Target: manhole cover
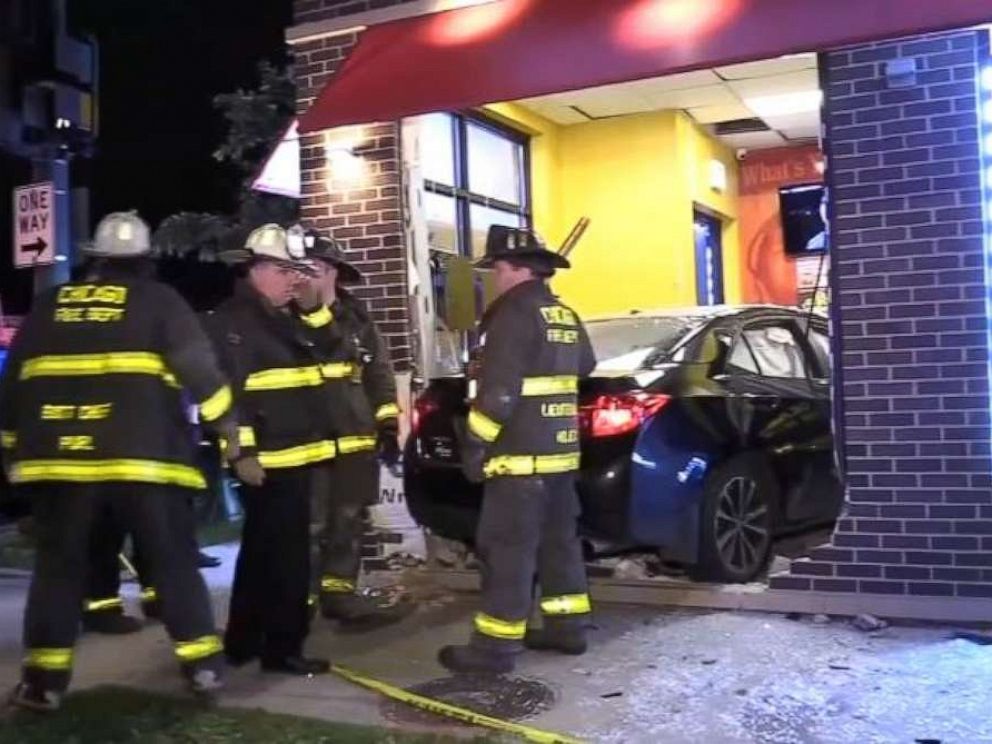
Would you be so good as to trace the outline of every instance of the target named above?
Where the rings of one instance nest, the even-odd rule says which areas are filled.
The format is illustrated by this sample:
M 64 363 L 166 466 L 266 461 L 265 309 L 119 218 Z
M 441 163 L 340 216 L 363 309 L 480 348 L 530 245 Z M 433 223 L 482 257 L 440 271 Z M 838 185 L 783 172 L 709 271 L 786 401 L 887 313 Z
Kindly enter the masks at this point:
M 430 681 L 407 688 L 411 692 L 485 715 L 509 721 L 517 721 L 531 717 L 551 708 L 555 701 L 555 694 L 548 685 L 535 680 L 485 675 L 460 675 Z M 389 699 L 383 703 L 383 715 L 392 722 L 422 725 L 436 725 L 441 717 Z

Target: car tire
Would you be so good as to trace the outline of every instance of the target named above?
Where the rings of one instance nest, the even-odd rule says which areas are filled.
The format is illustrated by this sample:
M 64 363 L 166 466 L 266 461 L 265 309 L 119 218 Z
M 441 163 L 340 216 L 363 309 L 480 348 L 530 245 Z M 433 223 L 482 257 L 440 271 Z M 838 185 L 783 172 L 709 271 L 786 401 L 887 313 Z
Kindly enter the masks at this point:
M 773 529 L 776 522 L 778 491 L 776 480 L 765 458 L 756 454 L 743 454 L 732 459 L 712 472 L 706 480 L 700 514 L 699 562 L 689 569 L 690 576 L 698 581 L 741 583 L 752 581 L 766 570 L 771 556 Z

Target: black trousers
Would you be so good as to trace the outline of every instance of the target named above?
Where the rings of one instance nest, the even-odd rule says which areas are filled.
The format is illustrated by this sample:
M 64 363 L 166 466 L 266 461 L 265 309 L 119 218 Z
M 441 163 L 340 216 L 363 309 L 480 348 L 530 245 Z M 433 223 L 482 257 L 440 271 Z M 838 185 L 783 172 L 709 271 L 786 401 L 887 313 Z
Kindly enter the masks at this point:
M 123 612 L 123 603 L 119 600 L 121 567 L 119 556 L 124 549 L 128 531 L 120 515 L 105 504 L 95 515 L 89 546 L 89 559 L 84 606 L 84 612 Z M 138 574 L 138 579 L 142 588 L 141 599 L 143 604 L 156 601 L 157 595 L 154 585 L 148 578 L 141 543 L 132 535 L 132 563 Z M 191 550 L 198 554 L 199 548 L 196 536 L 195 515 L 192 496 L 184 499 L 189 512 L 189 528 L 186 532 Z
M 317 536 L 316 545 L 315 582 L 323 594 L 351 593 L 356 587 L 361 567 L 361 542 L 365 527 L 365 509 L 377 500 L 379 483 L 379 464 L 374 452 L 360 452 L 338 456 L 332 464 L 314 470 L 312 484 L 312 518 Z
M 217 637 L 208 591 L 199 573 L 190 535 L 192 529 L 187 489 L 163 485 L 115 484 L 47 484 L 30 487 L 37 539 L 35 566 L 24 619 L 24 642 L 27 650 L 23 681 L 48 689 L 61 690 L 68 686 L 72 665 L 72 651 L 78 632 L 84 597 L 90 538 L 96 516 L 108 510 L 142 546 L 148 575 L 158 591 L 165 628 L 176 643 L 175 650 L 184 671 L 191 672 L 201 667 L 219 668 L 221 644 Z
M 310 549 L 309 542 L 311 470 L 303 468 L 267 471 L 265 483 L 259 488 L 243 485 L 241 489 L 245 517 L 241 545 L 236 565 L 224 650 L 233 657 L 246 659 L 256 656 L 274 660 L 300 654 L 309 629 L 308 602 L 310 574 Z
M 477 538 L 482 584 L 482 608 L 475 621 L 474 643 L 498 650 L 512 652 L 519 650 L 532 605 L 535 574 L 540 585 L 541 607 L 547 624 L 552 630 L 569 626 L 584 627 L 590 610 L 587 589 L 587 577 L 576 526 L 580 510 L 572 473 L 538 477 L 499 477 L 486 482 Z
M 120 516 L 105 504 L 94 516 L 94 521 L 90 536 L 84 613 L 108 612 L 123 613 L 123 606 L 120 597 L 120 573 L 122 568 L 119 557 L 125 547 L 127 530 Z M 133 540 L 132 562 L 138 573 L 143 592 L 150 587 L 140 546 L 137 540 Z M 190 533 L 194 529 L 191 522 Z

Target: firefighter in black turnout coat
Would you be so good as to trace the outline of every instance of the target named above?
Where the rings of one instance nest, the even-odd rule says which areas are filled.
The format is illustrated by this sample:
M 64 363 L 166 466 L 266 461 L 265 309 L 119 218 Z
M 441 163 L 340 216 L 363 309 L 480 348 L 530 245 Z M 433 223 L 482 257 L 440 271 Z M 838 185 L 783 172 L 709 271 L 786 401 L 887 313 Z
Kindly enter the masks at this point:
M 40 295 L 16 339 L 0 383 L 0 418 L 4 465 L 10 481 L 31 498 L 38 552 L 24 620 L 25 653 L 22 681 L 10 698 L 15 705 L 45 712 L 57 708 L 71 676 L 74 645 L 83 608 L 88 545 L 95 518 L 108 509 L 142 545 L 147 573 L 160 595 L 162 619 L 175 644 L 175 653 L 194 692 L 208 692 L 219 687 L 221 651 L 206 586 L 198 573 L 188 503 L 190 493 L 207 485 L 196 461 L 181 395 L 183 388 L 198 403 L 202 420 L 231 435 L 234 429 L 231 417 L 232 393 L 196 316 L 175 291 L 151 279 L 149 227 L 135 213 L 114 213 L 99 222 L 94 242 L 85 250 L 95 262 L 86 281 L 69 283 Z
M 405 604 L 382 607 L 356 589 L 362 560 L 360 553 L 364 510 L 378 499 L 379 460 L 392 467 L 399 462 L 398 425 L 399 408 L 397 403 L 395 379 L 387 346 L 363 303 L 342 285 L 361 282 L 362 274 L 347 261 L 341 247 L 333 240 L 310 230 L 306 234 L 307 255 L 314 260 L 316 273 L 300 303 L 299 313 L 323 362 L 341 369 L 327 384 L 336 418 L 338 453 L 331 467 L 315 469 L 312 496 L 313 518 L 318 536 L 314 582 L 319 589 L 321 611 L 325 618 L 337 620 L 353 630 L 366 630 L 401 620 L 413 607 Z
M 560 302 L 545 284 L 557 269 L 570 267 L 567 259 L 545 248 L 537 236 L 527 230 L 491 227 L 484 258 L 479 265 L 492 268 L 499 297 L 487 311 L 481 323 L 482 355 L 476 395 L 471 404 L 462 452 L 464 473 L 471 480 L 485 483 L 483 505 L 476 540 L 482 572 L 482 610 L 476 615 L 470 644 L 442 648 L 438 660 L 455 672 L 509 672 L 522 645 L 577 655 L 586 650 L 585 628 L 591 608 L 577 526 L 579 507 L 574 481 L 579 462 L 577 394 L 578 378 L 590 374 L 596 363 L 585 329 L 575 312 Z M 539 583 L 543 630 L 527 630 L 536 574 Z
M 290 309 L 305 275 L 313 266 L 306 261 L 302 234 L 291 233 L 274 223 L 253 230 L 244 248 L 225 257 L 244 265 L 246 274 L 236 287 L 235 294 L 207 318 L 208 327 L 233 384 L 238 422 L 239 457 L 233 466 L 243 485 L 241 492 L 245 515 L 241 546 L 236 566 L 224 647 L 229 662 L 237 666 L 259 658 L 263 671 L 301 675 L 324 673 L 329 669 L 328 661 L 303 657 L 303 645 L 309 629 L 310 531 L 310 482 L 313 469 L 334 460 L 338 446 L 327 387 L 339 370 L 319 363 L 304 325 Z

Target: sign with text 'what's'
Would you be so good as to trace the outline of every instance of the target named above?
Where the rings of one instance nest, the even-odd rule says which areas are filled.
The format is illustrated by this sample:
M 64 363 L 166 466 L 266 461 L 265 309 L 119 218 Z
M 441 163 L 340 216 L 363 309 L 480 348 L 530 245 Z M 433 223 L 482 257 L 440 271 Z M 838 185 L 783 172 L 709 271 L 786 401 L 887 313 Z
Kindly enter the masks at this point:
M 14 265 L 19 268 L 53 264 L 55 255 L 55 194 L 52 182 L 42 182 L 15 188 L 13 194 Z

